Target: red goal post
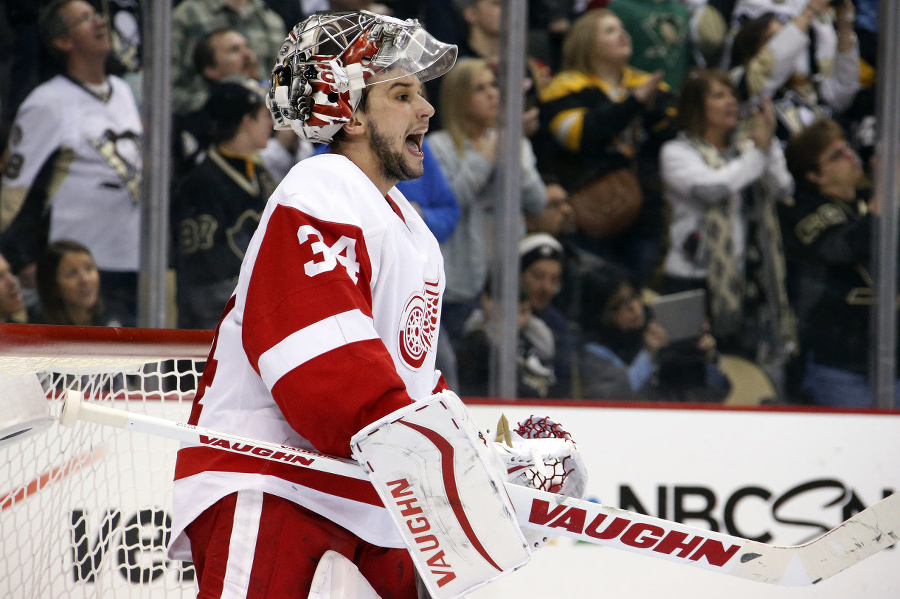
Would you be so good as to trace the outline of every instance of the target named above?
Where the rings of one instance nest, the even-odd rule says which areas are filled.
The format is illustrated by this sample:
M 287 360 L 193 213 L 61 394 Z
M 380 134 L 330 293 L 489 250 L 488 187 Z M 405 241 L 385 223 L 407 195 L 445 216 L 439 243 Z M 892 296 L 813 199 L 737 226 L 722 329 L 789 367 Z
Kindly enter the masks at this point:
M 0 439 L 0 596 L 20 598 L 82 598 L 195 597 L 194 572 L 190 564 L 168 560 L 164 554 L 171 523 L 171 485 L 177 442 L 82 422 L 73 429 L 63 428 L 55 420 L 61 408 L 63 394 L 69 390 L 81 391 L 87 401 L 185 422 L 212 339 L 212 332 L 175 330 L 0 324 L 0 378 L 0 409 L 0 431 L 15 430 L 21 413 L 8 377 L 38 378 L 49 406 L 49 425 Z

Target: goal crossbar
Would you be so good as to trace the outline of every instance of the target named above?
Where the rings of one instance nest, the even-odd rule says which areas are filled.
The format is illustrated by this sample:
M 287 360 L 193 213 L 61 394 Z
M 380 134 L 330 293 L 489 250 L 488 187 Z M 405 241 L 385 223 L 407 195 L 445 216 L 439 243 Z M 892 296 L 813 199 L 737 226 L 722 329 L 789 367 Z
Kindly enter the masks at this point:
M 212 330 L 172 330 L 114 327 L 94 327 L 0 323 L 0 356 L 7 358 L 36 357 L 73 358 L 98 358 L 107 359 L 111 357 L 146 361 L 178 359 L 193 359 L 202 360 L 207 357 L 213 338 Z

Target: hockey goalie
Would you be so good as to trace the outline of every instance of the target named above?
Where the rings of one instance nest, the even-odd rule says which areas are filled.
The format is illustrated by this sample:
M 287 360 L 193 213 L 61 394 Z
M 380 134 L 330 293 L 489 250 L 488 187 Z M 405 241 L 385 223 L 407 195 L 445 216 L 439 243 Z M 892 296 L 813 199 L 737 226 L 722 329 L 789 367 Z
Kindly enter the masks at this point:
M 294 130 L 301 138 L 329 144 L 330 152 L 298 163 L 271 196 L 245 254 L 234 293 L 224 308 L 188 423 L 283 445 L 285 452 L 265 450 L 246 443 L 226 453 L 213 446 L 181 446 L 176 462 L 171 557 L 194 562 L 200 597 L 353 598 L 414 599 L 423 591 L 438 599 L 458 596 L 528 561 L 531 542 L 520 531 L 506 487 L 507 465 L 469 419 L 465 407 L 447 388 L 434 363 L 445 278 L 439 245 L 415 209 L 394 186 L 399 182 L 423 173 L 422 141 L 434 110 L 422 95 L 423 83 L 448 71 L 454 63 L 457 49 L 434 39 L 416 23 L 360 11 L 315 14 L 293 28 L 277 56 L 267 100 L 276 128 Z M 356 461 L 364 467 L 351 474 L 296 468 L 291 447 Z

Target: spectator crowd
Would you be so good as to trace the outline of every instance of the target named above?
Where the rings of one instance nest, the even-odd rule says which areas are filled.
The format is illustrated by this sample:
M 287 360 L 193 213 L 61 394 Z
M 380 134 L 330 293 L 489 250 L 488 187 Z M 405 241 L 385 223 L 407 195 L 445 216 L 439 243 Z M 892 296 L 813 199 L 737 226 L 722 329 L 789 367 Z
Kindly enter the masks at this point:
M 875 303 L 872 240 L 883 201 L 872 194 L 879 0 L 530 0 L 521 122 L 519 200 L 518 272 L 518 397 L 723 402 L 739 380 L 730 377 L 724 355 L 752 362 L 772 382 L 772 402 L 867 407 L 874 401 L 868 374 L 871 312 Z M 460 46 L 456 67 L 423 89 L 436 111 L 424 143 L 425 177 L 398 185 L 442 246 L 446 279 L 437 364 L 451 386 L 469 397 L 488 394 L 488 361 L 497 340 L 490 270 L 495 260 L 500 114 L 502 0 L 340 0 L 176 0 L 172 15 L 171 263 L 179 328 L 214 328 L 234 288 L 244 254 L 272 192 L 296 162 L 329 149 L 300 141 L 291 130 L 275 131 L 265 100 L 271 66 L 290 28 L 316 10 L 365 10 L 421 20 L 437 39 Z M 141 14 L 135 2 L 76 0 L 8 1 L 0 14 L 0 321 L 109 326 L 136 326 L 141 216 L 142 139 L 141 98 Z M 705 308 L 695 335 L 673 337 L 653 305 L 701 289 Z

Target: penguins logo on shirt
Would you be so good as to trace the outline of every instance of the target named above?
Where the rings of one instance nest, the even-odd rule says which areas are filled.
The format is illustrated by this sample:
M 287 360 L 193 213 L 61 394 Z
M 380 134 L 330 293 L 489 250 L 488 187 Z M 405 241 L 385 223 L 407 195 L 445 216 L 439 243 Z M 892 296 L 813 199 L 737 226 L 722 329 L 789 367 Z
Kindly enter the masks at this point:
M 644 57 L 652 59 L 662 59 L 667 65 L 672 66 L 679 56 L 679 49 L 685 42 L 687 35 L 687 26 L 683 19 L 677 15 L 653 14 L 641 23 L 641 27 L 646 35 L 650 38 L 651 44 L 644 52 Z
M 417 370 L 424 364 L 426 354 L 434 347 L 434 335 L 438 327 L 439 281 L 426 281 L 423 290 L 412 294 L 407 302 L 400 319 L 399 334 L 399 354 L 404 365 L 413 370 Z
M 108 129 L 98 138 L 90 140 L 91 145 L 120 178 L 119 182 L 104 182 L 104 186 L 117 187 L 125 186 L 131 196 L 133 204 L 137 204 L 140 197 L 141 175 L 138 165 L 141 151 L 139 137 L 134 131 L 126 131 L 120 134 Z
M 260 215 L 257 211 L 248 209 L 239 216 L 233 226 L 226 229 L 226 236 L 229 247 L 232 251 L 239 259 L 243 260 L 246 251 L 249 246 L 251 239 L 257 228 L 260 221 Z

